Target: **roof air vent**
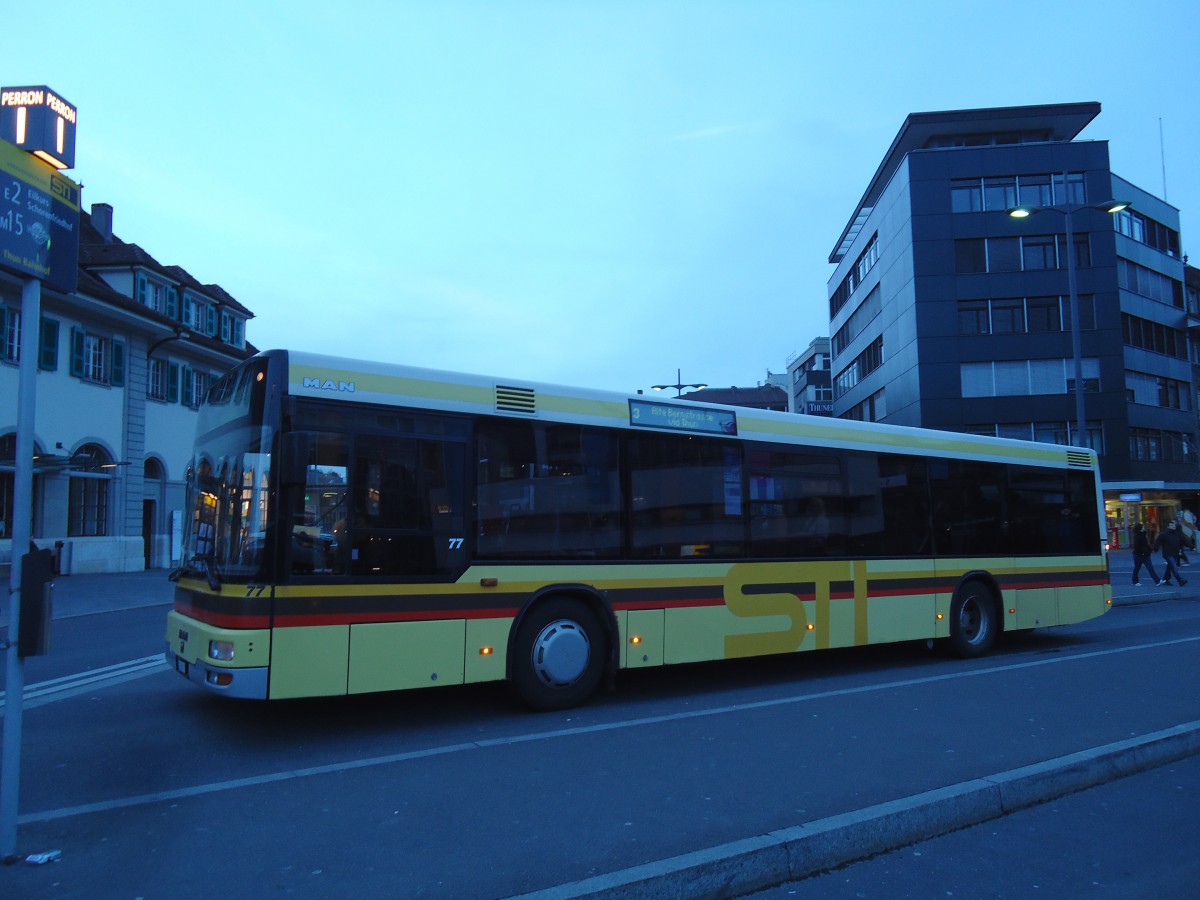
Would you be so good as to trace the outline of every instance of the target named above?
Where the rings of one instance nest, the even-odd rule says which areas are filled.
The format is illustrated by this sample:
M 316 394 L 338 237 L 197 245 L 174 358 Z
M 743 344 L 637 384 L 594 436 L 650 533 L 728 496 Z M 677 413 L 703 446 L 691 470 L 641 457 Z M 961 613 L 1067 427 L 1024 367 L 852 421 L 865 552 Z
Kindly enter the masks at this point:
M 1067 450 L 1067 459 L 1069 467 L 1084 468 L 1091 469 L 1091 457 L 1089 453 L 1082 451 L 1077 451 Z
M 531 414 L 536 414 L 536 400 L 534 391 L 530 389 L 497 385 L 495 389 L 495 403 L 497 411 Z

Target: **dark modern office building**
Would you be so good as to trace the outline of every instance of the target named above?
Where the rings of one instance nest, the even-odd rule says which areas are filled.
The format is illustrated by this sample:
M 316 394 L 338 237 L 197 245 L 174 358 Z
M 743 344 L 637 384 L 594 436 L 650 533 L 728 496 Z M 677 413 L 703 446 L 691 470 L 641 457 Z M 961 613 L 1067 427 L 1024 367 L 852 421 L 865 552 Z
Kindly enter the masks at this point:
M 1191 327 L 1200 328 L 1200 319 L 1186 307 L 1178 209 L 1111 172 L 1107 140 L 1075 140 L 1100 111 L 1099 102 L 913 113 L 903 123 L 828 259 L 837 266 L 828 288 L 835 416 L 1066 444 L 1085 443 L 1099 451 L 1111 537 L 1123 544 L 1132 521 L 1157 523 L 1183 509 L 1198 512 L 1197 422 Z M 1082 371 L 1084 425 L 1077 425 L 1076 366 Z M 1019 205 L 1041 210 L 1021 220 L 1009 215 Z M 1070 278 L 1073 267 L 1078 328 L 1073 327 Z M 1112 214 L 1106 200 L 1128 200 L 1130 207 Z

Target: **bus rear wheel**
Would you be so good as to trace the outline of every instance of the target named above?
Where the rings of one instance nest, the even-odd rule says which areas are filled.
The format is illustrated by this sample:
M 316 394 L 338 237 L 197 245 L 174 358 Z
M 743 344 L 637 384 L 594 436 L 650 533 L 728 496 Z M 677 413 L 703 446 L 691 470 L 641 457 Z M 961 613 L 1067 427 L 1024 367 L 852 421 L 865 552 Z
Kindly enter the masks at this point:
M 962 658 L 973 658 L 985 655 L 993 648 L 998 637 L 1000 624 L 995 598 L 983 583 L 977 580 L 968 580 L 959 587 L 954 596 L 950 610 L 950 646 L 954 654 Z
M 541 710 L 565 709 L 581 704 L 595 692 L 604 674 L 605 640 L 599 619 L 588 606 L 579 600 L 564 597 L 551 599 L 535 606 L 520 623 L 515 638 L 511 684 L 518 697 L 529 706 Z

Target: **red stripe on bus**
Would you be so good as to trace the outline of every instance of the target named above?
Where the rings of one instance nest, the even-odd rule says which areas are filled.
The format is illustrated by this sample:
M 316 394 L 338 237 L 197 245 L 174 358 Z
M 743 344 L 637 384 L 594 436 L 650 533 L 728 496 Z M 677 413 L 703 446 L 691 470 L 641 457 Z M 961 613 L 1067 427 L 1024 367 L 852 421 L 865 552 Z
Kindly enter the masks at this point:
M 356 613 L 344 613 L 277 615 L 275 621 L 275 627 L 282 628 L 355 624 L 366 624 L 422 621 L 499 619 L 516 617 L 517 609 L 488 609 L 484 610 L 441 610 Z
M 197 621 L 216 627 L 234 629 L 266 629 L 271 626 L 270 615 L 252 614 L 224 613 L 211 610 L 206 610 L 181 600 L 177 599 L 174 605 L 176 611 Z

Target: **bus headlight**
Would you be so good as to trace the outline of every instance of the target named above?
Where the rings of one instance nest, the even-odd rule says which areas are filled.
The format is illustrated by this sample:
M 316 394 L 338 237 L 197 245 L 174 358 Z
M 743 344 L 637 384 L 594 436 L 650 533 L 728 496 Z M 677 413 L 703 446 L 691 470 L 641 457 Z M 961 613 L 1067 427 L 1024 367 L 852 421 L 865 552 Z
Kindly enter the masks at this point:
M 211 640 L 209 646 L 209 658 L 220 661 L 232 661 L 234 657 L 234 644 L 230 641 L 225 641 Z

